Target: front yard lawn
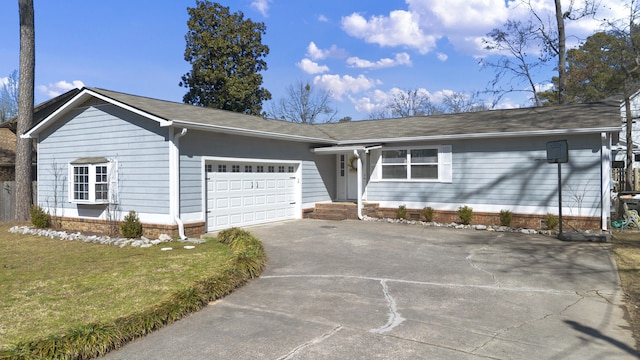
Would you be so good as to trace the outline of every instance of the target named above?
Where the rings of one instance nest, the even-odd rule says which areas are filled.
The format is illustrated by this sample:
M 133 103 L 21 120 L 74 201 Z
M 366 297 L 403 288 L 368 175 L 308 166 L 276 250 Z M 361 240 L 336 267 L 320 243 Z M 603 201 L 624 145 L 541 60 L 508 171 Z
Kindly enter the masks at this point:
M 56 336 L 62 336 L 70 330 L 90 323 L 111 323 L 116 319 L 146 310 L 166 300 L 177 292 L 193 287 L 196 283 L 228 270 L 233 264 L 233 254 L 230 247 L 212 240 L 196 245 L 195 249 L 187 250 L 184 243 L 172 242 L 149 248 L 120 247 L 54 239 L 42 237 L 9 233 L 10 224 L 0 223 L 0 350 L 5 349 L 11 344 Z M 161 251 L 161 247 L 173 247 L 172 251 Z

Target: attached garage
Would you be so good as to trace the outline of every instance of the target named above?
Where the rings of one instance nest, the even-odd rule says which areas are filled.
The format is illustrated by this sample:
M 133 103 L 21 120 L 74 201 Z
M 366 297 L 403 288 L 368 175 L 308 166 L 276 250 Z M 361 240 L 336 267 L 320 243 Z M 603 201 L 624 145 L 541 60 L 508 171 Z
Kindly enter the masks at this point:
M 207 231 L 211 232 L 233 227 L 239 227 L 283 220 L 299 218 L 301 212 L 299 163 L 288 163 L 280 162 L 219 160 L 207 162 L 206 167 L 206 188 L 207 198 L 206 205 Z

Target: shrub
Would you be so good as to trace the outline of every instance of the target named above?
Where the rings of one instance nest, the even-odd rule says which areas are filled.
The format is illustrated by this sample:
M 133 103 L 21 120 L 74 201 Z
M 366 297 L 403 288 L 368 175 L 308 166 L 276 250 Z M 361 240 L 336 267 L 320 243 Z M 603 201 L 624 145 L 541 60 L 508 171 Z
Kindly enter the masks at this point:
M 424 208 L 423 208 L 421 213 L 426 222 L 431 222 L 433 221 L 434 211 L 432 207 L 426 207 Z
M 233 227 L 219 231 L 216 237 L 219 242 L 228 245 L 232 245 L 235 239 L 239 237 L 250 235 L 247 231 L 237 227 Z
M 457 213 L 463 225 L 469 225 L 473 218 L 473 210 L 472 208 L 465 205 L 464 207 L 459 207 Z
M 407 215 L 407 210 L 405 205 L 400 205 L 396 211 L 396 218 L 399 219 L 406 219 Z
M 558 226 L 559 222 L 558 217 L 550 213 L 548 213 L 544 221 L 548 229 L 552 230 L 554 229 Z
M 128 215 L 126 215 L 123 222 L 121 223 L 120 228 L 123 236 L 127 238 L 138 238 L 142 236 L 142 225 L 135 211 L 131 210 Z
M 50 226 L 50 218 L 49 214 L 44 211 L 39 205 L 33 205 L 30 210 L 31 221 L 34 226 L 38 228 L 46 228 Z
M 511 211 L 507 209 L 500 211 L 500 222 L 501 226 L 511 226 L 512 220 L 513 215 Z

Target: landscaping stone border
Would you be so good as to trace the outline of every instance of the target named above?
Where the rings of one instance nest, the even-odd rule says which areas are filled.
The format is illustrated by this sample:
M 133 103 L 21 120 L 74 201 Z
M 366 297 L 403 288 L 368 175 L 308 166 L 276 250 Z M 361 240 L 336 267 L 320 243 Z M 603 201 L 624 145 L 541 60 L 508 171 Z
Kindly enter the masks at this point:
M 40 229 L 27 226 L 14 226 L 9 229 L 10 233 L 26 234 L 40 236 L 69 241 L 81 241 L 87 243 L 92 243 L 117 246 L 122 247 L 128 246 L 146 248 L 165 243 L 175 241 L 191 243 L 202 243 L 206 240 L 198 239 L 175 240 L 168 235 L 162 234 L 156 239 L 149 239 L 145 237 L 138 239 L 116 238 L 112 238 L 108 236 L 94 235 L 85 235 L 79 232 L 71 233 L 64 231 L 59 231 L 51 229 Z

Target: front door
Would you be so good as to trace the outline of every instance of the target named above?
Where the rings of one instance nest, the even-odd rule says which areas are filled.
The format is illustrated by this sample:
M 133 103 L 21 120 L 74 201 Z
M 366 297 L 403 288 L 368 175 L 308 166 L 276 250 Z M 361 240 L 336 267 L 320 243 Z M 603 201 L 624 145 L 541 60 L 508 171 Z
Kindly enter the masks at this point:
M 337 200 L 347 201 L 348 200 L 357 200 L 357 159 L 351 151 L 346 153 L 337 155 Z

